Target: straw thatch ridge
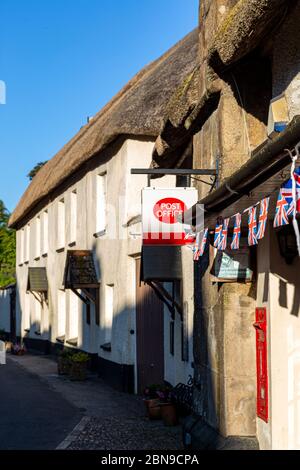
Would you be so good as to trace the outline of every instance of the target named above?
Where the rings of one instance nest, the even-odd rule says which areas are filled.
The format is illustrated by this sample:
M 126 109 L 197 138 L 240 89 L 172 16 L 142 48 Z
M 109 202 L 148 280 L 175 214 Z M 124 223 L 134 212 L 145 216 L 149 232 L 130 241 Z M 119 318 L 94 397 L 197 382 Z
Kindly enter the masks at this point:
M 144 68 L 85 126 L 78 132 L 76 136 L 59 151 L 35 176 L 12 215 L 9 223 L 11 227 L 17 226 L 30 211 L 90 159 L 104 149 L 121 135 L 128 135 L 157 137 L 161 129 L 166 106 L 172 94 L 185 77 L 193 71 L 197 63 L 198 47 L 198 29 L 195 29 L 160 58 Z
M 200 78 L 199 65 L 195 69 L 193 73 L 188 75 L 172 96 L 168 105 L 163 127 L 161 132 L 156 141 L 153 153 L 152 167 L 164 167 L 177 166 L 185 146 L 195 133 L 199 131 L 209 117 L 217 109 L 222 89 L 221 76 L 229 67 L 255 49 L 264 38 L 280 24 L 285 12 L 295 4 L 295 0 L 239 0 L 231 9 L 213 37 L 208 50 L 208 55 L 204 58 L 202 66 L 206 66 L 206 83 L 207 89 L 201 97 L 197 97 L 197 91 L 201 88 L 198 82 Z
M 230 11 L 222 23 L 213 40 L 208 52 L 208 63 L 216 70 L 220 71 L 236 62 L 245 56 L 259 45 L 266 35 L 272 31 L 281 21 L 284 16 L 285 11 L 294 4 L 294 0 L 239 0 Z
M 156 140 L 152 157 L 153 158 L 151 166 L 154 168 L 161 167 L 167 168 L 177 166 L 182 160 L 182 152 L 194 134 L 200 131 L 205 122 L 218 106 L 221 94 L 222 84 L 219 80 L 214 80 L 203 94 L 199 100 L 198 95 L 198 83 L 199 69 L 197 67 L 192 75 L 185 80 L 172 97 L 168 105 L 168 115 L 166 119 L 161 133 Z M 189 84 L 187 87 L 187 80 Z

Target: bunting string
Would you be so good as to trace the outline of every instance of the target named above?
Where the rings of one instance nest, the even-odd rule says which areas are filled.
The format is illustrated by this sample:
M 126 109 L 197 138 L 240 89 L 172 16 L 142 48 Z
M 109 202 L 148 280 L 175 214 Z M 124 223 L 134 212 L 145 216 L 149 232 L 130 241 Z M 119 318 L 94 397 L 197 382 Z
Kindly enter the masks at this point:
M 282 227 L 289 224 L 292 217 L 292 223 L 295 234 L 298 253 L 300 258 L 300 233 L 297 216 L 300 212 L 300 167 L 296 168 L 297 160 L 300 156 L 300 143 L 295 148 L 296 155 L 294 156 L 291 151 L 287 150 L 292 160 L 290 179 L 282 185 L 278 195 L 274 218 L 274 228 Z M 248 214 L 248 246 L 256 246 L 265 236 L 270 205 L 270 195 L 264 198 L 256 204 L 242 212 Z M 238 213 L 223 220 L 219 218 L 215 226 L 213 246 L 218 250 L 223 251 L 227 249 L 230 220 L 234 219 L 232 238 L 230 245 L 231 250 L 239 250 L 240 246 L 242 219 L 242 214 Z M 197 261 L 204 254 L 208 239 L 209 228 L 205 228 L 203 231 L 197 234 L 196 239 L 194 255 L 194 260 Z

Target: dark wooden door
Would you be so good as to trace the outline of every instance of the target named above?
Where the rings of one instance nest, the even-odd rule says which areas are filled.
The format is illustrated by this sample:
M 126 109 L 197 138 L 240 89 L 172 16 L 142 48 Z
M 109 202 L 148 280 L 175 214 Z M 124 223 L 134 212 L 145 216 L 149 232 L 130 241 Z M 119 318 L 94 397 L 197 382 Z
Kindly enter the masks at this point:
M 136 263 L 136 328 L 137 350 L 137 379 L 138 393 L 142 394 L 144 389 L 149 385 L 163 383 L 164 377 L 164 316 L 163 303 L 158 298 L 152 288 L 140 281 L 141 260 L 137 258 Z

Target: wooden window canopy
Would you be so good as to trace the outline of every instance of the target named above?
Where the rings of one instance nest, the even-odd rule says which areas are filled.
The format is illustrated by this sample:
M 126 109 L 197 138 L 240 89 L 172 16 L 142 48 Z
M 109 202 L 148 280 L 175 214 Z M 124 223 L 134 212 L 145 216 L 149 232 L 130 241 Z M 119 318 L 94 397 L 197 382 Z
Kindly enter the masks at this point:
M 48 284 L 46 268 L 44 267 L 30 267 L 28 271 L 28 276 L 27 291 L 30 292 L 44 293 L 48 292 Z
M 90 302 L 96 304 L 97 300 L 97 291 L 99 287 L 92 251 L 88 250 L 69 250 L 67 253 L 66 263 L 64 277 L 64 288 L 72 290 L 86 305 Z

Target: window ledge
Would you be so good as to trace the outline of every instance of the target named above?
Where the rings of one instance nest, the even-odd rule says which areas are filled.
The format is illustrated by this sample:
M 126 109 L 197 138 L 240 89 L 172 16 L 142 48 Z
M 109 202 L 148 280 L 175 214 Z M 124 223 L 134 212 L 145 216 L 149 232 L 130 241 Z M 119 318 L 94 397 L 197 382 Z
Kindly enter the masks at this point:
M 63 247 L 56 249 L 56 251 L 57 253 L 61 253 L 65 251 L 65 247 Z
M 74 338 L 66 340 L 66 343 L 72 346 L 75 346 L 75 348 L 78 344 L 78 338 Z
M 29 328 L 25 328 L 24 330 L 25 331 L 23 332 L 30 333 L 30 329 Z
M 75 241 L 68 243 L 69 248 L 70 247 L 72 247 L 76 246 L 76 241 Z
M 61 336 L 56 338 L 56 341 L 61 344 L 64 344 L 65 339 L 65 335 L 63 335 Z
M 100 348 L 105 351 L 107 352 L 111 352 L 112 349 L 111 344 L 112 343 L 106 343 L 102 345 L 101 344 Z
M 42 254 L 43 259 L 44 258 L 48 257 L 48 253 L 43 253 L 45 254 Z
M 93 234 L 94 238 L 100 238 L 106 235 L 107 231 L 106 229 L 101 231 L 100 231 Z
M 38 256 L 34 258 L 35 261 L 39 261 L 40 260 L 40 256 Z

